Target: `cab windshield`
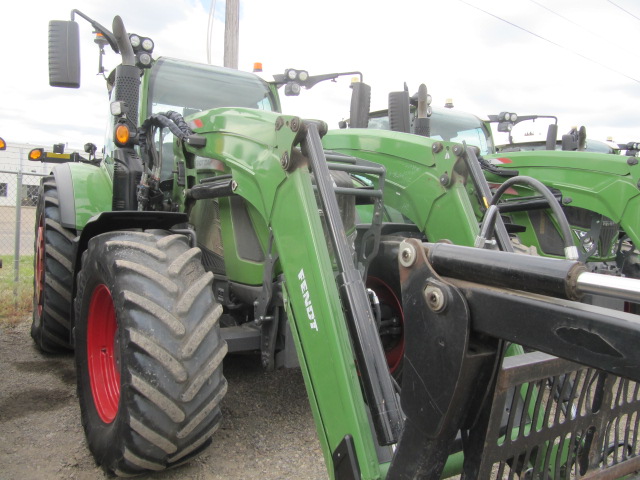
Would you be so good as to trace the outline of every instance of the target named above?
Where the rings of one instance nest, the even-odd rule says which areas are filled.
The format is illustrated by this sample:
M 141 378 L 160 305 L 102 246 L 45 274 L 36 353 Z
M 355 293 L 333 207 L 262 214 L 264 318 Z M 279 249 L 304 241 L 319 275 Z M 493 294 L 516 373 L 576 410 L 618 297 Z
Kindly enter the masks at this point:
M 150 76 L 147 110 L 152 114 L 173 110 L 185 116 L 205 110 L 221 107 L 241 107 L 272 111 L 278 111 L 277 103 L 267 82 L 253 74 L 209 65 L 188 62 L 167 58 L 159 58 L 153 67 Z
M 461 143 L 465 141 L 467 144 L 477 146 L 480 150 L 481 154 L 485 155 L 493 153 L 494 146 L 487 128 L 483 122 L 473 115 L 466 113 L 448 109 L 440 109 L 434 108 L 431 116 L 430 129 L 430 138 L 437 140 Z M 372 113 L 369 120 L 369 128 L 390 130 L 388 115 L 387 111 L 381 111 Z M 413 128 L 415 107 L 411 107 L 412 115 L 411 129 L 413 133 Z

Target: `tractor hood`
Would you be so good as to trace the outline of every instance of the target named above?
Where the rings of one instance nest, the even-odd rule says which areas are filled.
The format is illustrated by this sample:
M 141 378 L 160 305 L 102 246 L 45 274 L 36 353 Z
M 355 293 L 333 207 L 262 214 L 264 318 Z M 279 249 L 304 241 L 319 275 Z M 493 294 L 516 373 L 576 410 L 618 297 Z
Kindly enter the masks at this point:
M 505 152 L 486 156 L 485 158 L 492 163 L 503 168 L 553 168 L 572 169 L 586 171 L 599 172 L 621 176 L 635 174 L 634 176 L 640 175 L 640 167 L 638 167 L 638 158 L 607 154 L 578 151 L 521 151 L 519 152 Z

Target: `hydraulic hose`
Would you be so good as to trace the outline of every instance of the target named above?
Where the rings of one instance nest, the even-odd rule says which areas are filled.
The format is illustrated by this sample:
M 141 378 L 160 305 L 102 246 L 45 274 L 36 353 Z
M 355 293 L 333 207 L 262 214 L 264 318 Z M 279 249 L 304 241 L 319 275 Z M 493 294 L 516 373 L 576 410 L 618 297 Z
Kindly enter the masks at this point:
M 507 180 L 501 185 L 493 196 L 491 201 L 491 205 L 496 205 L 499 199 L 508 188 L 515 184 L 524 184 L 536 190 L 545 198 L 558 222 L 563 239 L 564 245 L 565 258 L 569 260 L 578 260 L 578 250 L 574 243 L 569 223 L 558 201 L 545 185 L 541 182 L 531 177 L 525 176 L 516 176 Z
M 142 125 L 142 130 L 145 131 L 151 127 L 156 127 L 167 128 L 178 138 L 182 139 L 193 134 L 193 131 L 191 131 L 181 115 L 179 113 L 172 111 L 167 111 L 169 112 L 151 115 Z

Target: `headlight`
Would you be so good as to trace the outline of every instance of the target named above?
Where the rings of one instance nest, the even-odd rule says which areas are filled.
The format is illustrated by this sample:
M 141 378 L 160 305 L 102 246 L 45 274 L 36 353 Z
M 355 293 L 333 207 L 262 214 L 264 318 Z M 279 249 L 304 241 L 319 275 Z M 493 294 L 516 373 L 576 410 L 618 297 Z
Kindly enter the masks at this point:
M 136 49 L 140 46 L 141 42 L 141 40 L 139 36 L 135 34 L 130 34 L 129 39 L 130 37 L 130 42 L 133 48 Z
M 143 52 L 138 55 L 138 61 L 142 67 L 148 67 L 150 66 L 152 62 L 152 58 L 150 54 L 145 52 Z
M 154 42 L 149 38 L 144 38 L 142 41 L 142 47 L 144 51 L 150 52 L 153 50 L 154 46 Z

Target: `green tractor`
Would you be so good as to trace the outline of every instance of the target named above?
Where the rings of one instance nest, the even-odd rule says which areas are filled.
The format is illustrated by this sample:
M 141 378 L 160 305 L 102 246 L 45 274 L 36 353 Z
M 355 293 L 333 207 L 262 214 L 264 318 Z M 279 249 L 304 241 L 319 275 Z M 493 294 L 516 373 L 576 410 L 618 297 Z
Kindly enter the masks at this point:
M 488 123 L 469 113 L 446 109 L 435 109 L 427 115 L 419 115 L 418 94 L 410 98 L 406 91 L 390 93 L 390 109 L 372 113 L 368 128 L 385 129 L 424 135 L 427 130 L 419 124 L 428 124 L 428 136 L 433 139 L 465 142 L 476 147 L 476 154 L 490 188 L 489 201 L 498 188 L 508 182 L 501 194 L 505 201 L 495 200 L 501 214 L 509 224 L 512 238 L 516 244 L 534 248 L 537 254 L 560 258 L 565 257 L 567 246 L 576 245 L 579 259 L 587 263 L 592 271 L 640 279 L 640 216 L 640 170 L 637 157 L 606 154 L 589 150 L 584 127 L 563 135 L 561 142 L 557 140 L 557 121 L 555 117 L 534 115 L 521 116 L 508 112 L 489 116 Z M 511 141 L 506 145 L 496 146 L 489 123 L 496 122 L 498 131 L 510 133 L 513 126 L 524 121 L 533 121 L 552 118 L 546 141 L 515 144 Z M 549 188 L 560 204 L 571 228 L 563 232 L 562 220 L 551 211 L 549 202 L 540 196 L 536 189 L 521 183 L 511 183 L 517 175 L 535 178 Z M 418 215 L 402 211 L 430 238 L 436 240 L 449 238 L 446 233 L 435 231 Z M 487 209 L 482 198 L 483 187 L 467 182 L 468 191 L 479 199 L 474 206 L 477 218 L 481 220 Z M 403 168 L 388 165 L 380 159 L 389 168 L 388 182 L 396 182 L 393 176 L 402 174 Z M 623 308 L 637 312 L 637 306 L 627 302 Z M 474 234 L 470 234 L 464 244 L 471 245 Z M 470 216 L 470 228 L 474 231 L 476 222 Z M 357 150 L 346 149 L 352 154 L 357 155 Z M 327 143 L 328 148 L 334 148 L 334 143 Z M 397 182 L 401 185 L 404 179 L 398 178 Z
M 608 400 L 638 390 L 640 326 L 632 315 L 576 303 L 582 295 L 606 289 L 609 294 L 638 302 L 640 282 L 623 278 L 607 283 L 578 261 L 521 255 L 486 248 L 494 239 L 508 250 L 509 240 L 499 216 L 495 216 L 482 248 L 463 247 L 471 231 L 429 237 L 451 241 L 427 244 L 418 224 L 399 221 L 392 209 L 424 215 L 424 204 L 412 203 L 416 197 L 433 203 L 425 221 L 445 224 L 476 216 L 463 179 L 480 171 L 473 149 L 457 143 L 398 133 L 355 129 L 328 134 L 326 124 L 280 113 L 278 86 L 293 94 L 327 76 L 310 77 L 306 71 L 290 70 L 270 84 L 251 74 L 167 58 L 151 59 L 153 41 L 127 32 L 120 17 L 115 17 L 111 31 L 74 9 L 71 20 L 50 22 L 50 84 L 64 87 L 79 87 L 79 35 L 75 15 L 85 18 L 123 61 L 108 78 L 111 118 L 103 159 L 80 158 L 57 165 L 41 185 L 36 221 L 33 339 L 46 352 L 74 349 L 82 421 L 91 453 L 107 473 L 128 476 L 162 470 L 188 461 L 210 445 L 221 420 L 220 403 L 228 389 L 221 363 L 228 352 L 257 352 L 265 368 L 301 367 L 329 476 L 336 479 L 437 478 L 462 472 L 468 478 L 488 478 L 492 470 L 522 478 L 621 475 L 636 471 L 640 450 L 628 420 L 623 441 L 610 441 L 610 426 L 638 413 L 638 394 L 616 403 Z M 354 84 L 351 125 L 368 122 L 368 86 Z M 415 164 L 398 164 L 407 189 L 377 159 L 417 158 Z M 528 347 L 532 353 L 503 358 L 511 341 Z M 339 151 L 356 144 L 359 156 Z M 438 173 L 432 178 L 423 174 L 425 164 Z M 323 143 L 343 142 L 330 152 Z

